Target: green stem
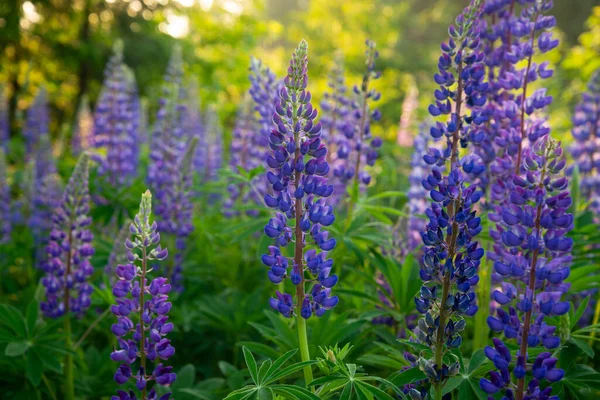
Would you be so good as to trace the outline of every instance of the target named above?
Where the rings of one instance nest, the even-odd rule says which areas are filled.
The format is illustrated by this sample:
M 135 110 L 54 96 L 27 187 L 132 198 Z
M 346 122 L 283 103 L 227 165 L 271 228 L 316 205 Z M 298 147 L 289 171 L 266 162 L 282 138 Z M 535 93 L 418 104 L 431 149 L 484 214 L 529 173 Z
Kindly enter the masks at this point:
M 65 400 L 74 400 L 75 398 L 73 370 L 73 361 L 72 354 L 70 353 L 72 346 L 71 331 L 70 316 L 66 315 L 64 320 L 65 342 L 67 353 L 65 357 L 64 365 L 65 387 Z
M 299 344 L 299 348 L 301 356 L 301 361 L 310 361 L 310 357 L 308 345 L 307 330 L 306 325 L 306 321 L 299 313 L 296 318 L 297 318 L 297 325 Z M 303 369 L 306 386 L 313 380 L 313 376 L 311 366 L 305 366 Z

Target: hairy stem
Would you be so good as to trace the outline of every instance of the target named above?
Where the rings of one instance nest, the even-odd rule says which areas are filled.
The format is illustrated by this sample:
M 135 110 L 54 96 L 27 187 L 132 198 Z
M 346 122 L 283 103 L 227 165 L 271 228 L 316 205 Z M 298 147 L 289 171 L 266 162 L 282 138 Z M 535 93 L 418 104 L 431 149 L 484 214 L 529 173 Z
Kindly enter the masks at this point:
M 70 308 L 70 288 L 65 280 L 64 298 L 65 312 L 64 322 L 65 340 L 65 346 L 68 352 L 65 357 L 64 365 L 65 385 L 65 400 L 74 400 L 75 396 L 74 388 L 73 361 L 72 355 L 70 352 L 72 349 L 72 337 L 70 315 L 69 316 Z M 69 246 L 69 250 L 66 259 L 66 267 L 65 278 L 71 275 L 71 253 L 74 246 L 73 245 L 72 223 L 70 221 L 69 226 L 68 240 Z

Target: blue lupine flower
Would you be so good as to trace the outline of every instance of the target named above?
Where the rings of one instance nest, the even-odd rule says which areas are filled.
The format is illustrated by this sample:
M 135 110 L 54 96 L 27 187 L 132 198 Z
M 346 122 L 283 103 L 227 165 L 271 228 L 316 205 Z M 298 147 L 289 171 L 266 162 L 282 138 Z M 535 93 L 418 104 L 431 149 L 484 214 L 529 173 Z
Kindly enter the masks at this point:
M 114 52 L 106 67 L 104 85 L 97 103 L 94 115 L 93 136 L 93 145 L 99 152 L 93 156 L 99 164 L 98 171 L 99 175 L 104 176 L 112 186 L 122 185 L 130 181 L 136 173 L 139 154 L 138 134 L 139 120 L 136 89 L 132 72 L 123 64 L 123 55 L 122 42 L 117 42 L 114 47 Z
M 42 268 L 46 274 L 42 281 L 45 288 L 46 300 L 41 303 L 41 309 L 47 317 L 56 318 L 71 312 L 79 316 L 83 315 L 91 303 L 92 286 L 87 281 L 93 272 L 93 267 L 90 262 L 90 257 L 95 253 L 92 245 L 93 235 L 90 230 L 91 220 L 89 216 L 88 156 L 84 153 L 80 158 L 65 190 L 62 200 L 52 216 L 53 226 L 46 249 L 48 259 L 42 264 Z
M 334 220 L 333 209 L 324 201 L 334 190 L 325 177 L 329 171 L 326 155 L 327 151 L 321 140 L 321 123 L 314 123 L 317 113 L 311 103 L 311 93 L 306 90 L 308 81 L 307 68 L 307 43 L 302 41 L 293 54 L 284 84 L 279 93 L 280 99 L 276 105 L 273 120 L 275 126 L 270 135 L 270 147 L 272 151 L 266 160 L 270 170 L 267 174 L 267 179 L 273 190 L 273 194 L 267 194 L 264 199 L 267 206 L 278 211 L 265 227 L 265 234 L 275 240 L 276 246 L 269 247 L 269 253 L 262 257 L 263 263 L 269 268 L 268 277 L 275 284 L 288 277 L 296 287 L 296 298 L 288 294 L 277 292 L 277 297 L 270 300 L 271 307 L 288 318 L 297 313 L 300 307 L 300 315 L 307 320 L 311 315 L 321 316 L 338 303 L 338 298 L 331 295 L 331 289 L 337 282 L 337 276 L 331 274 L 333 261 L 327 258 L 327 252 L 333 249 L 336 243 L 323 228 L 332 224 Z M 280 247 L 285 247 L 295 240 L 295 255 L 292 263 L 281 253 Z M 317 279 L 309 293 L 305 293 L 305 275 L 307 271 Z M 290 220 L 294 221 L 294 226 L 287 226 Z
M 10 130 L 10 126 L 8 100 L 5 94 L 4 88 L 0 85 L 0 148 L 4 149 L 5 155 L 8 151 L 8 145 Z
M 481 221 L 472 207 L 480 199 L 482 194 L 475 185 L 466 186 L 459 156 L 459 145 L 464 147 L 473 142 L 479 131 L 478 125 L 483 121 L 479 109 L 485 102 L 485 98 L 481 93 L 487 88 L 482 79 L 482 54 L 479 50 L 479 38 L 480 26 L 478 20 L 481 10 L 480 1 L 474 0 L 456 20 L 456 26 L 450 26 L 450 41 L 442 45 L 443 54 L 440 58 L 438 66 L 441 71 L 434 77 L 440 88 L 435 92 L 436 102 L 429 107 L 430 114 L 434 116 L 449 115 L 445 121 L 438 122 L 429 130 L 434 139 L 446 136 L 447 148 L 441 151 L 433 146 L 423 158 L 427 164 L 436 166 L 422 182 L 423 187 L 428 191 L 433 202 L 425 212 L 429 220 L 421 235 L 424 246 L 420 274 L 421 279 L 425 282 L 415 300 L 416 310 L 423 314 L 415 331 L 418 340 L 432 349 L 434 359 L 419 358 L 417 363 L 435 389 L 437 398 L 441 398 L 442 389 L 449 377 L 456 375 L 459 370 L 458 361 L 447 366 L 443 361 L 443 354 L 449 349 L 459 347 L 463 341 L 460 333 L 467 326 L 464 317 L 475 315 L 477 308 L 473 288 L 478 282 L 477 272 L 484 251 L 473 238 L 482 230 Z M 447 175 L 443 175 L 439 167 L 443 167 L 448 159 L 451 165 Z M 417 392 L 411 391 L 412 396 L 424 397 Z M 449 91 L 456 83 L 457 91 Z
M 176 374 L 172 372 L 172 367 L 163 365 L 162 361 L 168 360 L 176 351 L 165 336 L 173 330 L 173 324 L 168 321 L 168 314 L 172 306 L 168 299 L 171 286 L 164 277 L 159 277 L 149 281 L 147 274 L 151 271 L 147 262 L 164 260 L 168 254 L 167 249 L 162 249 L 156 222 L 150 222 L 152 202 L 151 192 L 147 191 L 142 196 L 139 211 L 129 229 L 134 238 L 124 241 L 128 252 L 128 263 L 118 266 L 115 271 L 118 278 L 113 287 L 113 292 L 117 303 L 110 308 L 118 321 L 110 328 L 117 338 L 118 346 L 110 355 L 113 361 L 121 363 L 115 373 L 114 378 L 117 383 L 122 385 L 129 381 L 134 382 L 136 387 L 141 393 L 141 399 L 156 398 L 155 386 L 149 387 L 151 380 L 162 386 L 169 386 L 176 378 Z M 136 399 L 134 391 L 128 392 L 119 391 L 112 399 Z M 139 359 L 136 373 L 131 366 Z M 160 398 L 165 400 L 170 397 L 170 393 Z
M 591 200 L 591 206 L 594 211 L 600 211 L 600 168 L 597 161 L 598 156 L 600 153 L 600 121 L 600 68 L 593 75 L 588 84 L 586 92 L 582 94 L 582 98 L 574 110 L 572 135 L 576 142 L 569 149 L 574 159 L 574 165 L 577 165 L 581 174 L 581 193 L 584 198 Z

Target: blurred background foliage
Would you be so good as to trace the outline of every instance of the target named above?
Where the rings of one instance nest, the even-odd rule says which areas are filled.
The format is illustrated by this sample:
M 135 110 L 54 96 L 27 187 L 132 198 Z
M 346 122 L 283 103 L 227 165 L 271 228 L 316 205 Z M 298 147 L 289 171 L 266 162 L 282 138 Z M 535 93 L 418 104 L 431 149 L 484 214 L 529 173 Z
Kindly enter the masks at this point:
M 390 138 L 395 136 L 404 98 L 414 83 L 422 94 L 430 93 L 439 45 L 452 18 L 459 13 L 466 2 L 461 0 L 372 0 L 368 1 L 306 0 L 10 0 L 0 3 L 0 50 L 3 61 L 0 67 L 0 80 L 7 83 L 5 89 L 10 100 L 13 132 L 17 132 L 21 124 L 21 115 L 42 85 L 48 90 L 52 108 L 53 134 L 57 135 L 62 125 L 71 123 L 81 96 L 88 94 L 93 104 L 101 87 L 103 70 L 115 38 L 122 38 L 125 44 L 125 61 L 135 72 L 141 93 L 152 106 L 158 96 L 162 75 L 175 41 L 182 45 L 189 74 L 198 78 L 201 103 L 215 103 L 226 126 L 232 126 L 237 105 L 248 87 L 247 69 L 251 55 L 259 57 L 281 76 L 287 52 L 303 37 L 311 44 L 312 90 L 318 99 L 326 86 L 326 73 L 331 66 L 335 51 L 343 51 L 349 83 L 358 82 L 364 64 L 363 45 L 365 37 L 376 41 L 381 54 L 380 65 L 384 77 L 376 83 L 385 94 L 381 107 L 384 118 L 378 133 Z M 557 99 L 553 105 L 553 121 L 560 138 L 570 127 L 568 111 L 594 69 L 600 66 L 600 9 L 598 0 L 556 1 L 555 11 L 562 40 L 560 51 L 553 53 L 558 75 L 550 89 Z M 424 108 L 420 106 L 415 122 L 424 117 Z M 420 105 L 426 104 L 429 96 L 421 96 Z

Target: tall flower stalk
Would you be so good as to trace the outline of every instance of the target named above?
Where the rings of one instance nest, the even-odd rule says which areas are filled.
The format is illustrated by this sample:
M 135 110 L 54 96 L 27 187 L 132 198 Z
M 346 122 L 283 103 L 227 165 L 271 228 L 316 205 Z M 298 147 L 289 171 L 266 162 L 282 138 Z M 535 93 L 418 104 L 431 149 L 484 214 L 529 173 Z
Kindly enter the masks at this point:
M 430 148 L 424 159 L 427 164 L 442 167 L 449 161 L 448 173 L 444 176 L 436 167 L 423 182 L 424 188 L 430 191 L 432 203 L 426 214 L 429 220 L 425 232 L 420 233 L 425 244 L 420 273 L 424 284 L 415 300 L 417 310 L 423 314 L 415 331 L 420 342 L 431 347 L 432 359 L 422 356 L 418 360 L 419 367 L 426 375 L 434 389 L 436 400 L 441 400 L 443 388 L 449 378 L 457 374 L 459 369 L 458 361 L 448 365 L 444 364 L 444 357 L 450 349 L 459 347 L 463 341 L 460 333 L 466 326 L 465 316 L 473 316 L 477 310 L 473 288 L 478 282 L 477 271 L 484 252 L 473 238 L 482 230 L 480 219 L 472 207 L 482 197 L 475 185 L 467 186 L 460 163 L 459 146 L 467 147 L 469 143 L 477 143 L 481 134 L 479 125 L 486 120 L 479 112 L 486 100 L 483 94 L 488 86 L 483 81 L 483 55 L 479 50 L 481 0 L 473 0 L 450 28 L 450 40 L 442 45 L 443 53 L 438 62 L 439 72 L 434 78 L 440 86 L 435 93 L 436 101 L 428 107 L 431 116 L 449 115 L 445 122 L 437 122 L 430 130 L 433 139 L 446 136 L 446 148 L 441 150 L 436 147 Z M 419 399 L 423 396 L 414 389 L 410 394 Z
M 79 156 L 84 151 L 86 151 L 90 148 L 92 139 L 93 119 L 93 115 L 90 109 L 89 101 L 87 96 L 83 96 L 77 111 L 71 140 L 71 150 L 74 156 Z
M 121 363 L 115 372 L 114 379 L 120 386 L 132 380 L 139 392 L 141 400 L 153 400 L 157 398 L 155 385 L 150 387 L 151 381 L 163 386 L 169 386 L 176 378 L 176 374 L 172 372 L 172 367 L 163 365 L 161 361 L 169 359 L 176 351 L 165 336 L 173 330 L 173 324 L 168 321 L 168 313 L 173 305 L 167 300 L 171 287 L 166 278 L 159 277 L 149 281 L 148 274 L 154 270 L 149 266 L 150 262 L 164 260 L 168 254 L 167 249 L 162 249 L 156 222 L 151 222 L 152 195 L 147 190 L 142 196 L 139 211 L 129 228 L 134 240 L 128 239 L 124 242 L 128 252 L 128 263 L 117 267 L 116 274 L 118 278 L 113 287 L 113 292 L 117 303 L 110 308 L 118 321 L 110 328 L 117 338 L 119 347 L 111 353 L 111 360 Z M 134 400 L 138 398 L 133 390 L 127 392 L 119 390 L 117 396 L 113 396 L 112 400 Z M 159 399 L 166 400 L 171 396 L 169 392 Z
M 9 111 L 8 100 L 3 86 L 0 84 L 0 148 L 2 148 L 6 154 L 8 150 L 8 144 L 10 133 L 10 126 Z
M 592 208 L 596 212 L 600 211 L 600 166 L 597 160 L 600 155 L 600 69 L 594 73 L 587 86 L 587 91 L 583 94 L 581 100 L 574 109 L 572 136 L 576 141 L 569 149 L 581 174 L 581 193 L 583 198 L 590 199 Z
M 114 47 L 113 54 L 106 68 L 104 84 L 94 113 L 93 140 L 94 146 L 98 152 L 94 157 L 99 164 L 98 171 L 99 175 L 104 176 L 114 188 L 130 181 L 136 173 L 139 149 L 138 143 L 139 111 L 136 106 L 137 96 L 133 75 L 123 62 L 123 44 L 119 40 Z
M 308 44 L 303 40 L 292 55 L 284 85 L 279 92 L 280 99 L 276 106 L 273 121 L 276 127 L 270 134 L 270 147 L 272 151 L 266 161 L 271 170 L 267 174 L 267 179 L 273 190 L 273 195 L 267 194 L 264 199 L 267 206 L 278 211 L 265 227 L 265 234 L 276 242 L 262 258 L 263 263 L 269 267 L 268 277 L 272 283 L 279 284 L 289 277 L 296 290 L 296 295 L 278 292 L 270 301 L 270 307 L 289 318 L 295 315 L 301 356 L 303 361 L 310 360 L 306 322 L 312 315 L 321 316 L 338 303 L 338 298 L 331 295 L 331 288 L 337 283 L 338 277 L 331 274 L 333 260 L 327 258 L 327 252 L 335 247 L 336 241 L 322 228 L 331 225 L 334 221 L 333 207 L 327 205 L 325 198 L 330 196 L 333 190 L 325 177 L 330 170 L 326 158 L 327 150 L 320 138 L 321 123 L 313 123 L 318 113 L 311 103 L 311 94 L 307 90 Z M 307 273 L 317 278 L 310 292 L 306 292 Z M 304 370 L 305 384 L 313 380 L 311 367 L 307 366 Z M 286 257 L 283 249 L 294 242 L 293 258 Z M 288 226 L 288 221 L 294 221 L 294 226 Z
M 42 268 L 46 274 L 42 281 L 45 291 L 46 299 L 40 305 L 41 309 L 46 316 L 53 318 L 64 316 L 64 326 L 67 351 L 71 350 L 71 315 L 82 316 L 91 304 L 91 295 L 93 288 L 87 281 L 93 272 L 93 268 L 90 262 L 90 257 L 95 253 L 92 244 L 93 236 L 90 231 L 91 219 L 88 215 L 89 211 L 88 166 L 88 156 L 84 153 L 80 158 L 66 188 L 60 204 L 53 216 L 53 228 L 50 234 L 50 240 L 46 248 L 48 259 L 43 263 Z M 72 356 L 70 352 L 66 354 L 64 371 L 65 379 L 65 399 L 74 400 L 73 363 Z
M 351 158 L 353 163 L 352 183 L 354 192 L 358 193 L 361 183 L 366 186 L 370 183 L 371 178 L 368 172 L 364 168 L 365 164 L 369 166 L 373 166 L 378 156 L 378 149 L 382 144 L 381 138 L 372 136 L 371 129 L 371 121 L 380 121 L 381 115 L 379 109 L 372 109 L 371 103 L 380 100 L 381 93 L 370 87 L 371 82 L 379 78 L 381 74 L 375 70 L 375 62 L 379 55 L 378 51 L 375 48 L 375 43 L 367 39 L 366 44 L 367 48 L 366 53 L 366 69 L 360 86 L 354 86 L 353 90 L 355 94 L 356 98 L 352 103 L 352 114 L 355 120 L 355 127 L 352 139 L 352 145 L 354 152 Z M 354 200 L 350 198 L 349 207 L 349 216 L 352 212 L 354 207 Z

